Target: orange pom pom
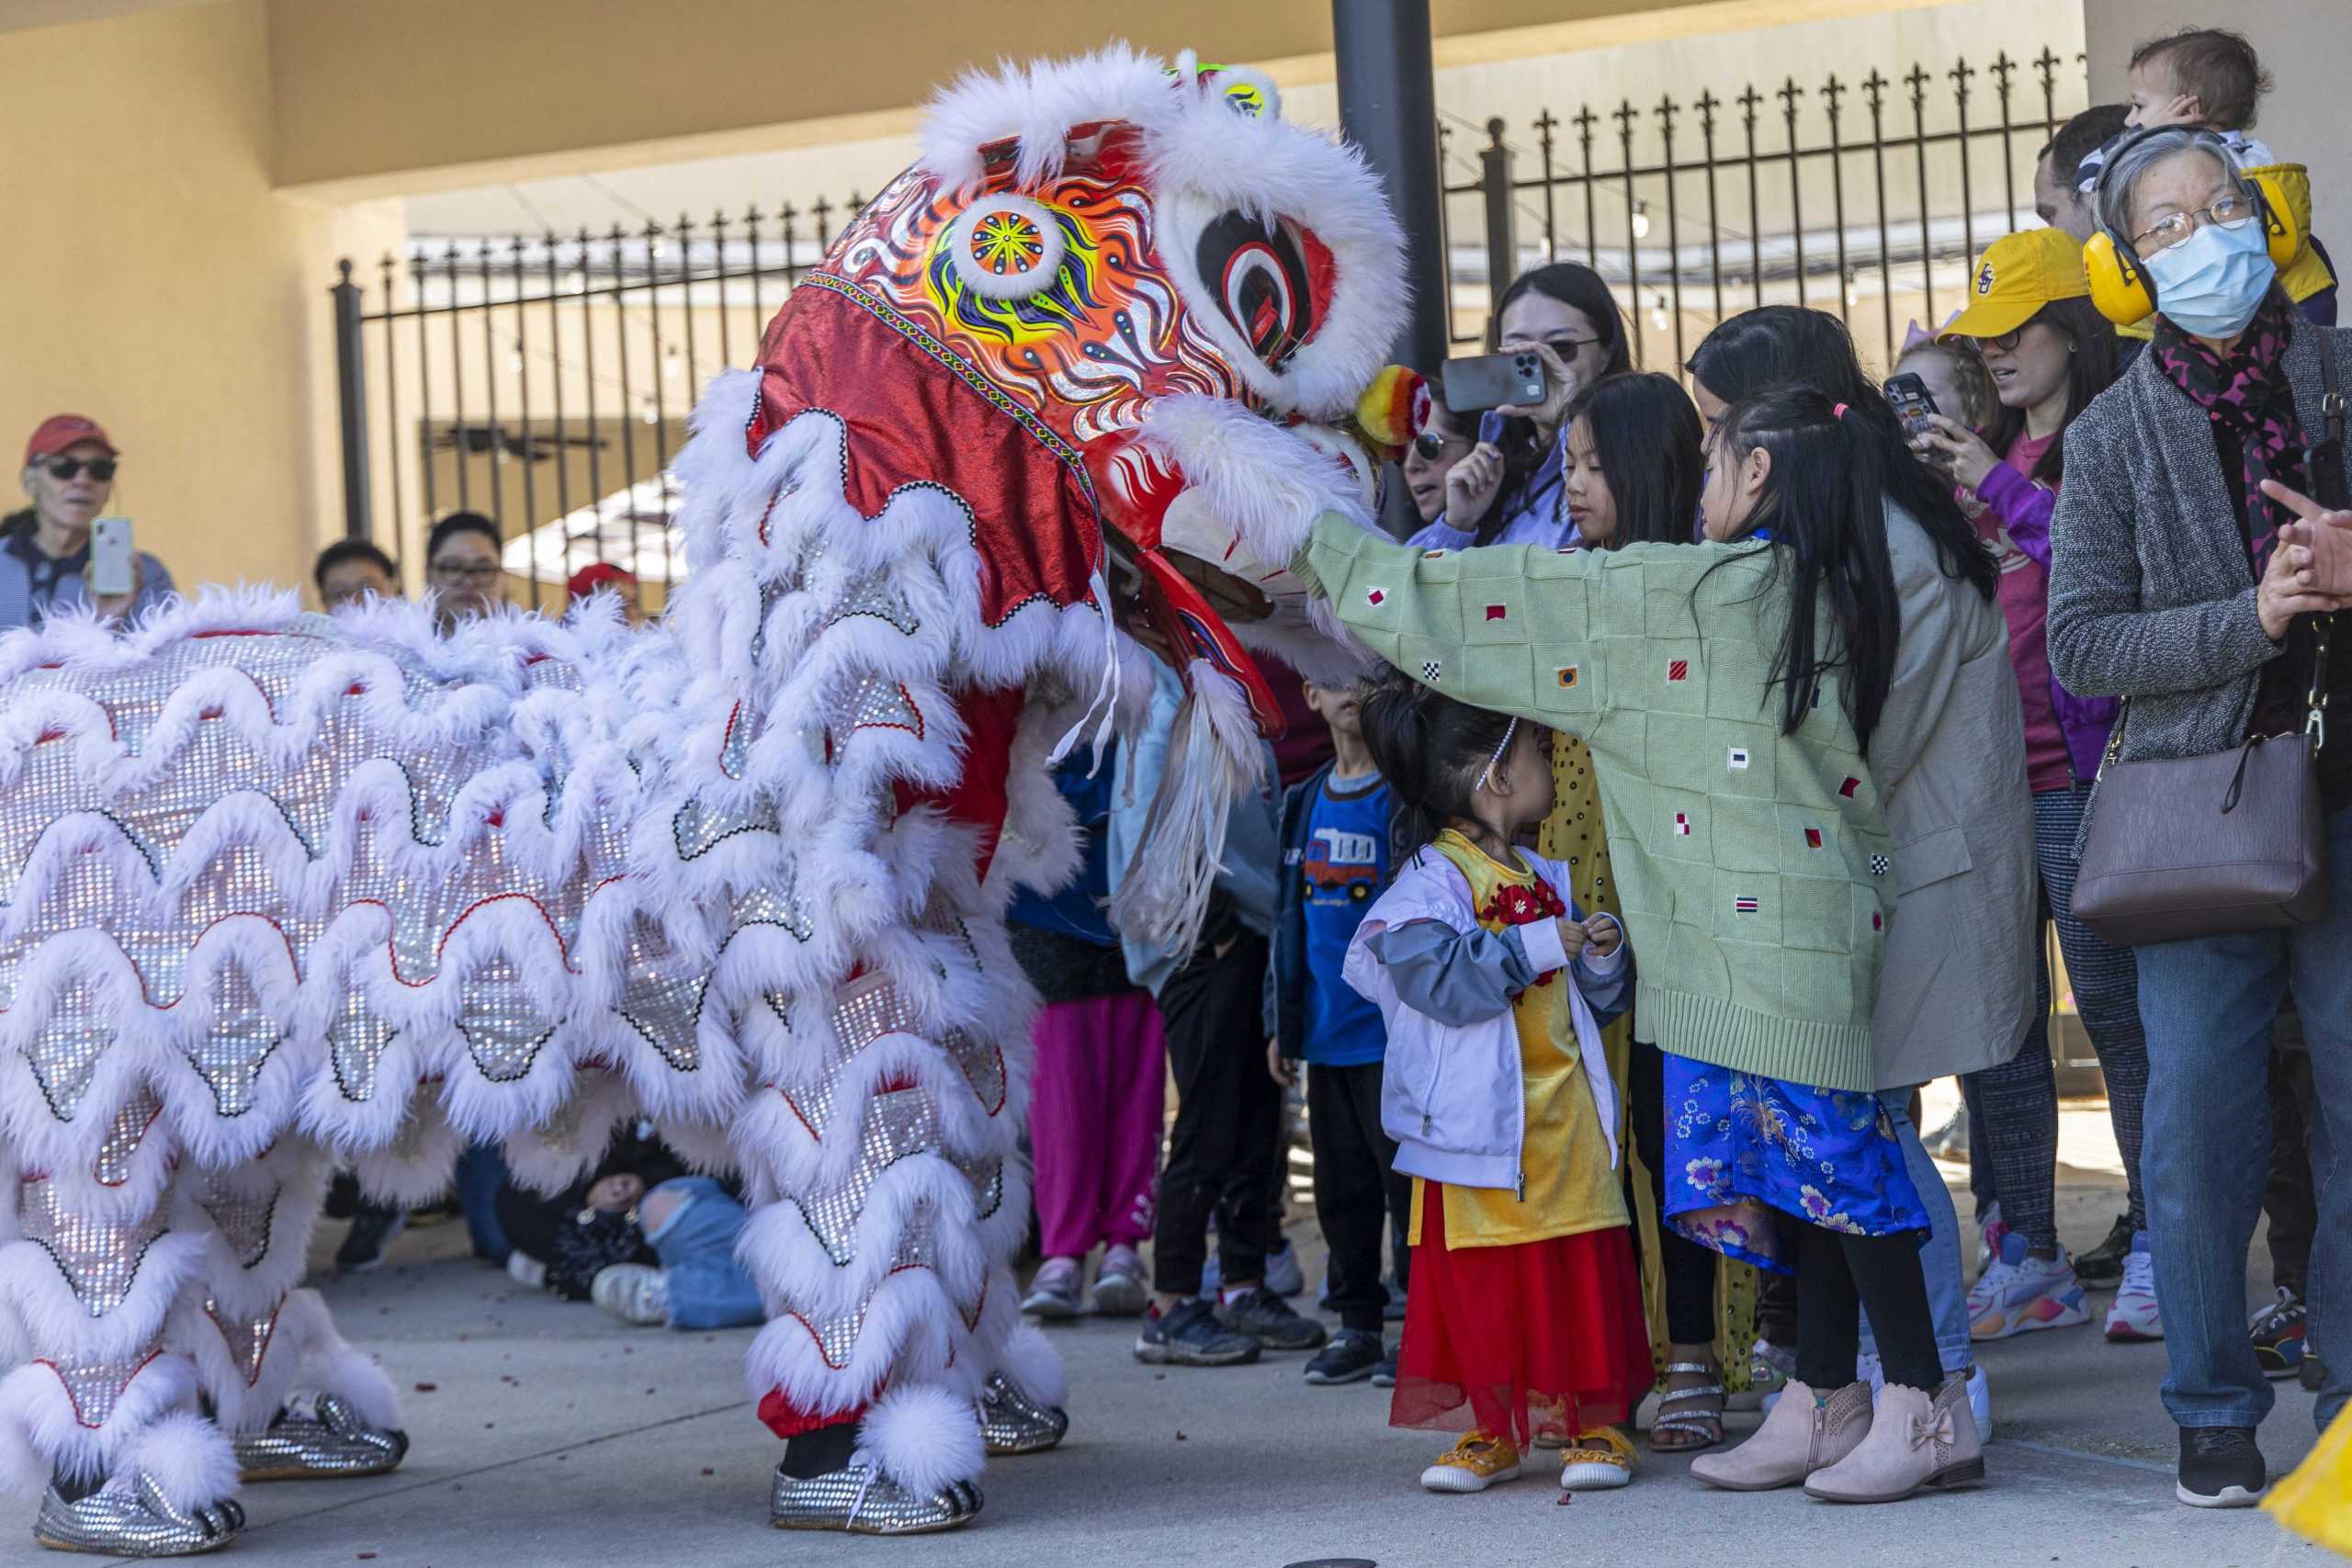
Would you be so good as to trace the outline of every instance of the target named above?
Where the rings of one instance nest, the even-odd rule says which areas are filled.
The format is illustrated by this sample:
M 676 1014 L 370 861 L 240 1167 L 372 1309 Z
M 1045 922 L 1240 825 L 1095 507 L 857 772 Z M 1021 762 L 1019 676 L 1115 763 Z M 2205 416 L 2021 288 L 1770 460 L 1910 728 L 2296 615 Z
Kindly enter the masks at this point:
M 1394 451 L 1408 444 L 1429 421 L 1430 393 L 1424 378 L 1408 367 L 1391 365 L 1377 374 L 1355 407 L 1357 423 L 1365 434 L 1380 446 Z

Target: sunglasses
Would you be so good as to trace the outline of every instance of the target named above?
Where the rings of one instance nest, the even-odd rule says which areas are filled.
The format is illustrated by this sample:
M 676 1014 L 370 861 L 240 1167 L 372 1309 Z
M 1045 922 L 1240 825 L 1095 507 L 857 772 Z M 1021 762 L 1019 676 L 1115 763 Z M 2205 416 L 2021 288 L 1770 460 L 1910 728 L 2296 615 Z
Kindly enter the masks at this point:
M 101 482 L 110 481 L 116 475 L 118 465 L 116 459 L 109 457 L 82 459 L 62 456 L 47 458 L 44 466 L 51 476 L 60 481 L 71 481 L 86 468 L 91 478 Z
M 1435 461 L 1444 455 L 1450 446 L 1464 444 L 1466 438 L 1432 433 L 1424 433 L 1413 437 L 1412 449 L 1423 461 Z

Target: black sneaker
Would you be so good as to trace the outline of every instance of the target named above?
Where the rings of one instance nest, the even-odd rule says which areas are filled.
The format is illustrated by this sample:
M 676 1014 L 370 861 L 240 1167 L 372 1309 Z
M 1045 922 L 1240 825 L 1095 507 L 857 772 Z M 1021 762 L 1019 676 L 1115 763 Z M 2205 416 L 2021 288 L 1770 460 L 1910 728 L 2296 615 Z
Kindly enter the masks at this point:
M 1335 1385 L 1357 1382 L 1372 1376 L 1388 1357 L 1380 1335 L 1373 1331 L 1341 1328 L 1308 1363 L 1304 1373 L 1306 1382 L 1317 1385 Z
M 1227 1328 L 1249 1337 L 1268 1351 L 1312 1350 L 1324 1345 L 1329 1336 L 1325 1326 L 1298 1314 L 1284 1299 L 1261 1287 L 1249 1290 L 1220 1308 L 1216 1314 Z
M 1390 1348 L 1372 1373 L 1371 1380 L 1373 1386 L 1379 1388 L 1394 1388 L 1396 1382 L 1398 1351 Z
M 2214 1508 L 2254 1506 L 2267 1487 L 2267 1468 L 2251 1427 L 2184 1427 L 2180 1430 L 2177 1498 L 2190 1506 Z
M 1214 1308 L 1205 1301 L 1194 1298 L 1164 1314 L 1155 1305 L 1146 1318 L 1135 1345 L 1135 1357 L 1144 1364 L 1211 1367 L 1254 1363 L 1261 1356 L 1260 1343 L 1250 1336 L 1230 1330 L 1219 1322 Z
M 2094 1249 L 2075 1256 L 2076 1280 L 2086 1285 L 2109 1285 L 2120 1280 L 2125 1258 L 2132 1250 L 2134 1232 L 2129 1214 L 2118 1214 L 2108 1236 Z
M 335 1267 L 340 1273 L 357 1273 L 376 1269 L 383 1263 L 387 1246 L 408 1226 L 409 1214 L 403 1210 L 364 1204 L 354 1217 L 349 1231 L 335 1253 Z

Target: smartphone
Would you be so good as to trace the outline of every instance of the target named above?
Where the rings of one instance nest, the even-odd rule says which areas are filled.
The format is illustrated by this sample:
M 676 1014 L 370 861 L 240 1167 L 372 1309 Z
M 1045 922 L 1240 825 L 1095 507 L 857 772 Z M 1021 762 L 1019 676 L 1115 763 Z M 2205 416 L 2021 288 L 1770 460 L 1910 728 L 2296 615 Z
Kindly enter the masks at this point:
M 1542 402 L 1549 384 L 1544 360 L 1533 349 L 1528 349 L 1449 361 L 1444 367 L 1445 405 L 1453 412 L 1476 412 L 1504 406 L 1530 406 Z
M 86 590 L 92 597 L 114 596 L 130 593 L 135 585 L 132 521 L 126 516 L 101 516 L 93 521 L 85 581 Z
M 1930 432 L 1929 417 L 1939 412 L 1921 377 L 1915 373 L 1901 373 L 1889 378 L 1884 384 L 1884 395 L 1901 421 L 1906 437 L 1915 438 Z

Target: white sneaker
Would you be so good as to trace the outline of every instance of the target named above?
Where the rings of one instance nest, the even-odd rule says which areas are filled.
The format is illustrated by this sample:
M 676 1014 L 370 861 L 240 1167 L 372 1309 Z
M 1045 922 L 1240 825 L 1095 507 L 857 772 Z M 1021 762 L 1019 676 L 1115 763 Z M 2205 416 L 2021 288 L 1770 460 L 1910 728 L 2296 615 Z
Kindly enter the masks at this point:
M 1269 1293 L 1283 1298 L 1295 1297 L 1305 1292 L 1306 1282 L 1303 1268 L 1293 1247 L 1285 1242 L 1279 1249 L 1268 1255 L 1262 1282 Z
M 1998 1200 L 1987 1206 L 1981 1223 L 1977 1263 L 1980 1272 L 1989 1268 L 1999 1255 L 2003 1240 L 2009 1232 L 2001 1216 Z
M 2165 1335 L 2155 1290 L 2148 1234 L 2144 1231 L 2135 1235 L 2132 1250 L 2125 1257 L 2121 1281 L 2109 1308 L 2105 1324 L 2105 1336 L 2111 1342 L 2161 1341 Z
M 1150 1299 L 1149 1279 L 1139 1255 L 1131 1247 L 1120 1244 L 1108 1248 L 1095 1282 L 1089 1293 L 1089 1303 L 1095 1314 L 1106 1316 L 1138 1316 L 1146 1310 Z
M 1760 1337 L 1753 1343 L 1749 1357 L 1749 1386 L 1747 1391 L 1728 1396 L 1725 1408 L 1732 1411 L 1760 1410 L 1768 1413 L 1781 1389 L 1794 1371 L 1794 1354 Z
M 666 1325 L 668 1319 L 666 1274 L 655 1267 L 639 1264 L 616 1264 L 602 1269 L 592 1280 L 591 1298 L 595 1305 L 625 1322 L 646 1326 Z
M 1984 1367 L 1977 1365 L 1971 1368 L 1966 1386 L 1970 1405 L 1981 1443 L 1989 1443 L 1993 1439 L 1994 1425 L 1989 1398 L 1989 1380 Z M 1881 1359 L 1876 1354 L 1866 1352 L 1858 1357 L 1857 1377 L 1871 1386 L 1874 1406 L 1883 1390 L 1883 1371 Z
M 1968 1299 L 1971 1338 L 1977 1341 L 2003 1339 L 2035 1330 L 2076 1325 L 2089 1321 L 2082 1288 L 2065 1254 L 2044 1259 L 2030 1255 L 2024 1236 L 2012 1232 L 2000 1237 L 2000 1254 L 1971 1289 Z

